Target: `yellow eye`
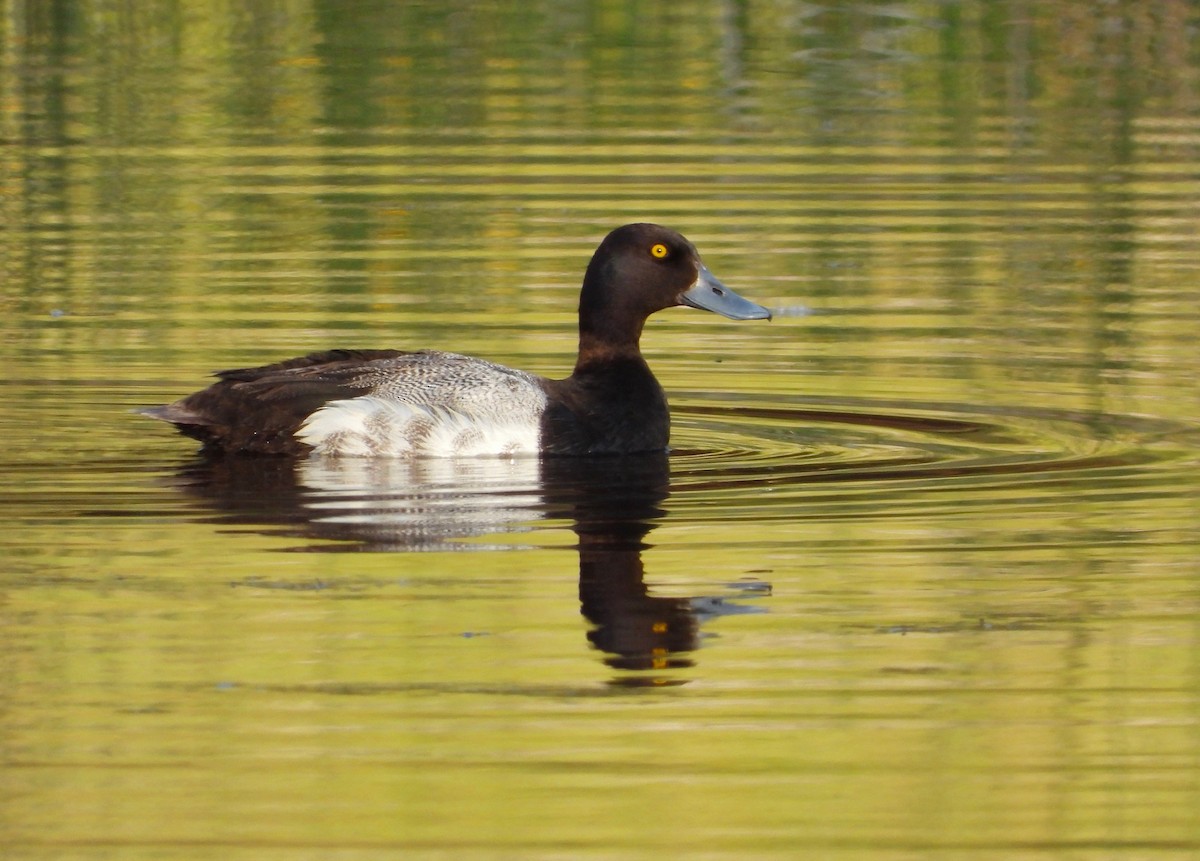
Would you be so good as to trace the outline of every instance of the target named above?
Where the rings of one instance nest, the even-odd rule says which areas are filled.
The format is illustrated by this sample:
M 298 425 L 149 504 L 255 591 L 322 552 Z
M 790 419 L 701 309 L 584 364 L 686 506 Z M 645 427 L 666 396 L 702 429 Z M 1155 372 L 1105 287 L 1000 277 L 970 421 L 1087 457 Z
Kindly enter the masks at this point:
M 668 255 L 668 248 L 660 243 L 652 246 L 650 252 L 654 258 L 663 259 Z

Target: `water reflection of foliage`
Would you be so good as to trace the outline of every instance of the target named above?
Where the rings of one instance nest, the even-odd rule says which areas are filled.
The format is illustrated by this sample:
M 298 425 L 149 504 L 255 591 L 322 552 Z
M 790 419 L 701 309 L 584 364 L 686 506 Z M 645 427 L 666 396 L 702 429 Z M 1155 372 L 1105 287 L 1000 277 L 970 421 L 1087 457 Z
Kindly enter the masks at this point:
M 83 377 L 102 353 L 109 372 L 133 355 L 201 372 L 223 361 L 273 360 L 303 347 L 395 345 L 444 345 L 446 328 L 472 331 L 474 341 L 453 346 L 499 359 L 535 356 L 546 373 L 557 373 L 571 348 L 570 315 L 582 260 L 615 218 L 645 213 L 688 228 L 732 284 L 777 284 L 785 299 L 836 310 L 870 307 L 913 328 L 907 344 L 934 345 L 936 362 L 976 362 L 993 387 L 1018 385 L 1033 351 L 1062 383 L 1087 365 L 1094 385 L 1145 386 L 1146 376 L 1110 373 L 1149 360 L 1188 376 L 1187 322 L 1131 330 L 1141 317 L 1187 321 L 1188 297 L 1151 295 L 1194 257 L 1193 113 L 1197 70 L 1194 5 L 1168 0 L 1083 4 L 1072 2 L 830 4 L 748 2 L 729 15 L 706 3 L 342 4 L 250 1 L 234 11 L 200 4 L 184 15 L 170 5 L 77 7 L 25 2 L 7 26 L 0 84 L 8 95 L 0 119 L 9 184 L 0 199 L 6 293 L 19 315 L 42 319 L 62 310 L 71 324 L 32 329 L 57 373 L 74 361 Z M 829 376 L 867 367 L 889 379 L 925 357 L 889 354 L 895 330 L 872 319 L 804 322 L 809 368 Z M 517 318 L 524 333 L 493 332 L 492 321 Z M 791 360 L 791 337 L 770 348 Z M 968 360 L 953 344 L 970 338 Z

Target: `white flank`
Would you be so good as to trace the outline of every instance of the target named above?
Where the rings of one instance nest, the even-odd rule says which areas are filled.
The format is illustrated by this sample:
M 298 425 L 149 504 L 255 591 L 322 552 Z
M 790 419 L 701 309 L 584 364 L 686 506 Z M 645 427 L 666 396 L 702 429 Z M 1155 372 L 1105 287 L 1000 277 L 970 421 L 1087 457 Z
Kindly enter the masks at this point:
M 365 456 L 406 458 L 537 454 L 539 441 L 539 423 L 546 399 L 540 392 L 528 392 L 527 396 L 505 404 L 499 409 L 485 409 L 472 412 L 447 407 L 405 403 L 373 395 L 329 402 L 309 416 L 295 436 L 313 447 L 316 453 L 327 455 Z

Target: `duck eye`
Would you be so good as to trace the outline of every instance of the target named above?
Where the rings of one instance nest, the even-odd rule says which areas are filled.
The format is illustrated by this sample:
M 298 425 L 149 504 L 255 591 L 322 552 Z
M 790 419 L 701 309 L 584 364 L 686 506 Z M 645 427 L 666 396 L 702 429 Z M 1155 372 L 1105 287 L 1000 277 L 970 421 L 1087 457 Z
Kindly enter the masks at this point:
M 668 249 L 664 244 L 658 243 L 651 247 L 650 252 L 653 257 L 660 259 L 667 257 L 668 253 Z

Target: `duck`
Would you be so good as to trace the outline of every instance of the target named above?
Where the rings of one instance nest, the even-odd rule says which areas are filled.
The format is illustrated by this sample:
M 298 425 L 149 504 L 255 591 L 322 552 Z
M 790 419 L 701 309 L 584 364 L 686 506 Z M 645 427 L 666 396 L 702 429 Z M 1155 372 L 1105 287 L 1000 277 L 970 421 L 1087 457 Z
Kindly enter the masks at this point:
M 574 369 L 566 379 L 550 379 L 482 359 L 441 350 L 333 349 L 258 367 L 219 371 L 212 385 L 172 403 L 139 410 L 143 415 L 166 422 L 201 443 L 204 455 L 313 455 L 404 458 L 475 456 L 593 456 L 666 451 L 670 440 L 670 415 L 666 395 L 641 353 L 640 340 L 648 316 L 670 307 L 687 306 L 741 321 L 772 318 L 770 311 L 727 288 L 703 263 L 695 245 L 677 231 L 653 223 L 632 223 L 614 229 L 600 242 L 585 271 L 578 306 L 579 345 Z

